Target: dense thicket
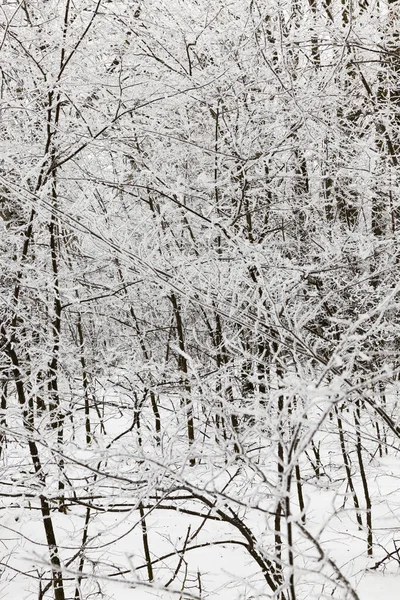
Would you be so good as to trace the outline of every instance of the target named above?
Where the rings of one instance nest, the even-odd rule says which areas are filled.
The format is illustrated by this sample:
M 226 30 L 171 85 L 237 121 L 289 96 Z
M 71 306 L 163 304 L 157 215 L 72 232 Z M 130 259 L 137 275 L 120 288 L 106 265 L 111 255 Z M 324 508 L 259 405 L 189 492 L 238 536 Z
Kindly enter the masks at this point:
M 399 229 L 400 91 L 399 2 L 194 0 L 188 1 L 25 0 L 1 4 L 0 12 L 1 442 L 1 523 L 7 535 L 1 557 L 5 593 L 17 584 L 26 596 L 59 600 L 111 597 L 117 580 L 169 597 L 174 591 L 183 597 L 223 596 L 222 581 L 211 577 L 214 547 L 221 557 L 238 557 L 236 592 L 238 598 L 359 598 L 358 586 L 367 567 L 394 569 L 398 557 L 391 534 L 383 526 L 390 512 L 393 532 L 397 523 L 396 478 L 398 438 L 399 308 Z M 337 552 L 332 540 L 345 544 L 351 535 L 352 559 Z

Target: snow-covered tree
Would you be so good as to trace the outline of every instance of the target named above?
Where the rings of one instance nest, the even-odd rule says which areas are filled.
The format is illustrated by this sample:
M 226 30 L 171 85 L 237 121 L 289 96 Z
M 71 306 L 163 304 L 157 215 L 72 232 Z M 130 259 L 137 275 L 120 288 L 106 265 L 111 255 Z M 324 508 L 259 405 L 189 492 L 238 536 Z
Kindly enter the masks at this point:
M 366 598 L 367 568 L 395 570 L 398 556 L 395 539 L 381 528 L 390 511 L 390 527 L 397 527 L 398 344 L 399 96 L 399 2 L 380 3 L 331 1 L 147 0 L 133 3 L 122 0 L 27 0 L 1 3 L 0 77 L 1 376 L 1 524 L 7 533 L 1 555 L 5 593 L 58 600 L 110 597 L 124 584 L 161 597 L 225 597 L 235 585 L 236 598 Z

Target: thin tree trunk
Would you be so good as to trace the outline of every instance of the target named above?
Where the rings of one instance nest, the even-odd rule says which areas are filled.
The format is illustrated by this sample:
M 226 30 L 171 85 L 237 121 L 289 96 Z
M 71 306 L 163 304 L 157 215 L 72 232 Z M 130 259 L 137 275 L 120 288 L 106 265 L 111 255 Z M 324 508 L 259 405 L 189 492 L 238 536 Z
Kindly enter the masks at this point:
M 178 368 L 183 375 L 184 399 L 184 403 L 186 407 L 187 433 L 188 434 L 189 452 L 195 440 L 194 429 L 193 410 L 191 396 L 191 389 L 188 378 L 188 366 L 186 356 L 185 342 L 183 325 L 181 311 L 176 297 L 174 293 L 170 293 L 170 300 L 172 304 L 175 318 L 179 349 L 180 351 L 178 358 Z M 190 467 L 196 464 L 195 458 L 192 455 L 189 460 Z
M 351 470 L 350 462 L 346 447 L 342 422 L 337 406 L 335 404 L 335 411 L 337 419 L 339 438 L 341 451 L 346 474 L 347 481 L 352 497 L 356 513 L 356 519 L 360 530 L 363 530 L 363 525 L 360 510 L 360 506 L 357 494 L 354 485 Z
M 45 474 L 40 459 L 37 445 L 33 438 L 35 431 L 31 404 L 26 396 L 21 372 L 17 355 L 11 343 L 7 340 L 5 347 L 13 366 L 15 384 L 19 403 L 22 408 L 24 417 L 23 421 L 28 437 L 28 446 L 33 466 L 41 488 L 45 488 L 46 484 Z M 45 495 L 41 494 L 39 496 L 42 517 L 52 570 L 52 576 L 55 600 L 65 600 L 64 587 L 60 561 L 53 523 L 51 515 L 50 505 Z
M 367 552 L 368 556 L 372 556 L 373 552 L 373 541 L 372 518 L 372 507 L 368 484 L 362 453 L 361 432 L 360 423 L 361 417 L 360 406 L 360 402 L 358 399 L 355 406 L 354 416 L 356 431 L 356 449 L 358 461 L 360 469 L 360 474 L 364 493 L 366 510 L 367 541 Z

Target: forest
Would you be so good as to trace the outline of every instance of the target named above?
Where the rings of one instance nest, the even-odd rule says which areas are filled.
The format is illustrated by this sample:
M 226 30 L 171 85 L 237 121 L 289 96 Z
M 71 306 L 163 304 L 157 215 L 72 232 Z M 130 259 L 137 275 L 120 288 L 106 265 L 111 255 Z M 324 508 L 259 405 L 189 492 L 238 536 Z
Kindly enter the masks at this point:
M 6 600 L 373 600 L 399 600 L 400 569 L 400 0 L 0 0 L 0 598 Z

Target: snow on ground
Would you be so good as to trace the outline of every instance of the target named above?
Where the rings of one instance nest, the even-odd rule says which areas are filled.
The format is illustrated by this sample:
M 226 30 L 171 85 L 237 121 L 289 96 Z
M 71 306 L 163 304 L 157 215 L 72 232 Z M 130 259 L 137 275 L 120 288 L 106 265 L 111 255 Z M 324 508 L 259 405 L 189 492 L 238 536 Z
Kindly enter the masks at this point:
M 194 597 L 217 600 L 251 600 L 272 598 L 260 568 L 243 545 L 246 541 L 240 531 L 231 524 L 187 514 L 183 510 L 197 511 L 206 517 L 210 508 L 196 500 L 173 500 L 181 491 L 170 494 L 159 506 L 153 497 L 158 486 L 167 487 L 179 482 L 217 502 L 216 507 L 228 512 L 231 506 L 255 535 L 259 549 L 265 552 L 270 560 L 274 559 L 274 521 L 270 514 L 276 503 L 270 484 L 276 465 L 263 461 L 262 451 L 251 453 L 252 460 L 238 464 L 234 455 L 228 464 L 216 453 L 203 454 L 201 463 L 191 470 L 182 460 L 186 446 L 185 436 L 179 441 L 175 415 L 170 416 L 171 437 L 164 436 L 159 450 L 147 442 L 140 448 L 135 431 L 129 431 L 133 420 L 115 411 L 105 421 L 106 431 L 90 451 L 75 437 L 70 443 L 71 463 L 68 468 L 75 478 L 75 490 L 79 497 L 86 485 L 88 496 L 92 492 L 101 496 L 92 503 L 109 510 L 92 511 L 85 551 L 83 600 L 99 598 L 106 600 L 146 600 Z M 398 600 L 400 585 L 400 558 L 395 551 L 400 545 L 400 459 L 372 456 L 367 467 L 373 509 L 374 557 L 366 557 L 366 532 L 357 528 L 354 508 L 340 464 L 340 456 L 330 461 L 329 474 L 317 480 L 309 466 L 303 465 L 305 511 L 307 516 L 304 527 L 323 549 L 324 557 L 322 561 L 316 545 L 296 524 L 300 519 L 297 495 L 292 487 L 293 527 L 297 600 L 348 599 L 342 585 L 327 559 L 331 559 L 357 592 L 359 600 Z M 0 599 L 37 599 L 39 577 L 43 578 L 42 587 L 49 583 L 48 552 L 37 498 L 4 496 L 0 513 L 1 538 L 0 543 Z M 80 549 L 86 506 L 70 505 L 65 514 L 55 510 L 52 514 L 64 569 L 64 576 L 69 599 L 73 597 L 78 561 L 72 559 Z M 21 466 L 21 447 L 10 445 L 3 469 L 3 491 L 19 493 L 29 477 L 29 464 L 17 475 L 14 469 Z M 149 586 L 138 505 L 138 497 L 157 508 L 145 509 L 147 531 L 155 582 Z M 88 472 L 93 480 L 97 468 L 99 472 L 92 487 L 87 485 Z M 361 498 L 361 481 L 356 475 L 354 482 Z M 51 587 L 43 598 L 52 598 Z M 6 479 L 14 481 L 13 486 L 5 486 Z M 393 553 L 391 560 L 384 560 L 388 553 Z M 121 479 L 104 477 L 103 472 Z M 166 510 L 167 505 L 181 510 Z M 129 432 L 118 440 L 120 432 Z M 287 564 L 287 553 L 282 561 Z

